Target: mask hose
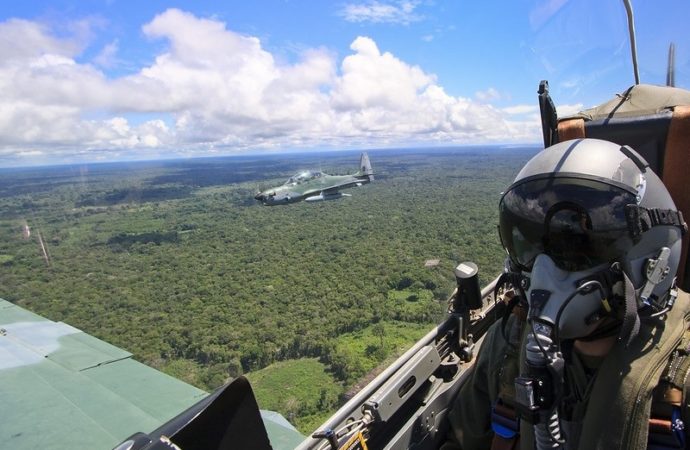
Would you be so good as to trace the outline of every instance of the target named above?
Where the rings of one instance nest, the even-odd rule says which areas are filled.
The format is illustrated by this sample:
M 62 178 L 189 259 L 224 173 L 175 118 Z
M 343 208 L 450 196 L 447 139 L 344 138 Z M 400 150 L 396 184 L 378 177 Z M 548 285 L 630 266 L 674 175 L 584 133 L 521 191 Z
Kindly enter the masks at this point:
M 537 450 L 556 449 L 563 449 L 565 443 L 561 435 L 557 400 L 560 396 L 559 380 L 562 376 L 562 369 L 564 365 L 564 360 L 548 336 L 548 327 L 531 322 L 532 332 L 528 334 L 526 345 L 526 357 L 527 363 L 535 389 L 533 400 L 537 403 L 554 403 L 551 407 L 544 408 L 540 405 L 531 407 L 535 416 L 534 432 Z
M 539 316 L 541 307 L 536 305 L 530 312 L 529 322 L 531 329 L 526 341 L 526 360 L 528 371 L 525 377 L 519 377 L 516 381 L 516 391 L 519 397 L 517 402 L 529 411 L 534 424 L 535 441 L 537 450 L 560 450 L 565 448 L 565 440 L 562 436 L 558 408 L 562 394 L 565 361 L 560 350 L 560 344 L 558 336 L 558 329 L 562 312 L 576 296 L 586 294 L 596 289 L 600 291 L 603 298 L 603 289 L 600 283 L 596 281 L 589 281 L 579 286 L 572 294 L 568 296 L 558 310 L 553 327 L 549 324 L 534 320 Z
M 610 269 L 602 270 L 598 267 L 578 272 L 565 272 L 557 267 L 549 255 L 535 259 L 530 285 L 527 316 L 528 332 L 525 341 L 525 363 L 523 371 L 515 380 L 515 392 L 516 408 L 521 418 L 533 426 L 536 450 L 562 450 L 567 448 L 565 431 L 562 427 L 559 407 L 563 399 L 565 386 L 565 360 L 561 351 L 561 339 L 576 339 L 580 336 L 588 336 L 608 322 L 601 320 L 612 312 L 608 299 L 612 294 L 612 282 L 618 274 Z M 631 317 L 622 324 L 623 336 L 635 335 L 636 304 L 628 301 L 631 314 L 625 314 Z

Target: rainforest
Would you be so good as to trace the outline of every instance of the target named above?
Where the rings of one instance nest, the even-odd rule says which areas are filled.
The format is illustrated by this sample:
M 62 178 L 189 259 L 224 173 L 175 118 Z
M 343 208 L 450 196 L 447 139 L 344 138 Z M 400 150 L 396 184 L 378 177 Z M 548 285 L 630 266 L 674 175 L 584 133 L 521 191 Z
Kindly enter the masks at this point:
M 497 232 L 497 207 L 501 192 L 511 183 L 519 168 L 537 151 L 536 147 L 476 147 L 368 151 L 377 179 L 371 184 L 346 191 L 353 196 L 335 201 L 264 207 L 253 198 L 258 191 L 281 183 L 296 171 L 307 168 L 340 175 L 356 167 L 360 152 L 349 151 L 96 164 L 0 169 L 0 297 L 55 321 L 62 321 L 135 354 L 137 360 L 208 391 L 241 374 L 250 378 L 261 408 L 279 411 L 305 433 L 310 432 L 362 384 L 444 318 L 454 285 L 453 269 L 460 261 L 474 261 L 479 267 L 482 286 L 499 274 L 505 256 Z

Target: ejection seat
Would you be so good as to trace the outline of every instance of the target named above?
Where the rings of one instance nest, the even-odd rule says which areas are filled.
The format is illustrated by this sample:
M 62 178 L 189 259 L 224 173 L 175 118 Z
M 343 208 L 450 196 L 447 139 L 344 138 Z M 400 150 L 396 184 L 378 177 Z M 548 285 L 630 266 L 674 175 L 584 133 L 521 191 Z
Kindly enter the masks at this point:
M 690 218 L 690 136 L 690 91 L 672 87 L 637 84 L 599 106 L 585 110 L 571 116 L 559 118 L 548 92 L 548 82 L 541 81 L 539 91 L 539 99 L 545 147 L 567 140 L 587 137 L 607 140 L 622 145 L 629 145 L 644 157 L 651 167 L 662 179 L 679 210 L 684 213 L 686 223 Z M 678 274 L 678 287 L 690 292 L 690 264 L 688 256 L 689 232 L 683 237 L 683 248 Z

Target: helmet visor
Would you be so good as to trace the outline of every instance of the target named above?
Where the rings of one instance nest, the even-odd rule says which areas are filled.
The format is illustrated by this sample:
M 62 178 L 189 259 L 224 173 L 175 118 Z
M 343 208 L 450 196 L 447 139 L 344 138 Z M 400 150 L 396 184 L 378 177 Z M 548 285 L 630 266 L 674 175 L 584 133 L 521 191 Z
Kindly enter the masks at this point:
M 572 177 L 552 177 L 527 180 L 511 187 L 501 199 L 499 210 L 499 231 L 503 245 L 516 265 L 523 270 L 530 271 L 534 260 L 541 253 L 546 253 L 562 270 L 575 271 L 584 270 L 601 264 L 616 261 L 633 246 L 625 215 L 625 205 L 637 203 L 634 194 L 620 187 L 599 181 Z

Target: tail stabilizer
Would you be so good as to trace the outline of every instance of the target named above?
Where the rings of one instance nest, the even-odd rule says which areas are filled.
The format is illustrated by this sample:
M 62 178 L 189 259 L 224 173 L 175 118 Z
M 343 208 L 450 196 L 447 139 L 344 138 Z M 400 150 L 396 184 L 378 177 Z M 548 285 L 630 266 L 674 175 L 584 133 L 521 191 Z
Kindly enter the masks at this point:
M 374 180 L 374 173 L 367 153 L 364 151 L 361 155 L 359 167 L 359 171 L 357 175 L 362 177 L 366 176 L 370 182 Z

